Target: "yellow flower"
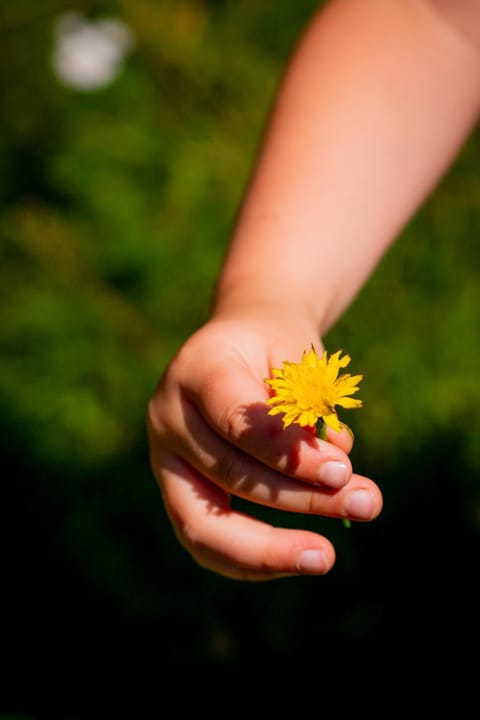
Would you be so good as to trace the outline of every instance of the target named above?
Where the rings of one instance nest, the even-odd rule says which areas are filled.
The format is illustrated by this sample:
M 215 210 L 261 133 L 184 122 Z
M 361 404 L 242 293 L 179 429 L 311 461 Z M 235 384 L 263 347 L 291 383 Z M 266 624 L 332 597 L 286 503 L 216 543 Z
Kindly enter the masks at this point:
M 337 432 L 341 432 L 341 426 L 335 409 L 336 405 L 346 408 L 357 408 L 362 406 L 362 401 L 348 397 L 358 391 L 358 384 L 364 375 L 339 374 L 340 369 L 345 368 L 350 362 L 351 358 L 346 354 L 341 358 L 341 349 L 328 358 L 326 350 L 320 358 L 312 345 L 310 352 L 304 351 L 300 364 L 284 361 L 282 369 L 272 369 L 273 378 L 264 380 L 273 389 L 274 395 L 266 401 L 271 407 L 268 414 L 273 415 L 283 413 L 283 422 L 284 428 L 293 423 L 314 428 L 320 419 Z

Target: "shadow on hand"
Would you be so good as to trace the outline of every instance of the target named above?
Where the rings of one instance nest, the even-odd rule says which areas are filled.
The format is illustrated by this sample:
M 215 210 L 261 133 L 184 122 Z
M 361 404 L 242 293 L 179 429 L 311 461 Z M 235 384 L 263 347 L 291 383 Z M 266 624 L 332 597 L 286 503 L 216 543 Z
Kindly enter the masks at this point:
M 184 421 L 201 456 L 209 459 L 207 469 L 203 471 L 208 480 L 232 496 L 230 500 L 242 500 L 268 508 L 289 510 L 281 507 L 279 496 L 287 476 L 301 488 L 303 481 L 292 478 L 299 465 L 302 445 L 315 446 L 317 439 L 312 430 L 293 424 L 284 429 L 281 417 L 268 415 L 268 406 L 260 402 L 240 407 L 234 418 L 235 430 L 231 419 L 221 437 L 215 428 L 208 426 L 193 403 L 184 403 Z M 338 490 L 325 487 L 323 492 L 333 494 Z M 218 506 L 211 504 L 211 512 L 221 512 Z

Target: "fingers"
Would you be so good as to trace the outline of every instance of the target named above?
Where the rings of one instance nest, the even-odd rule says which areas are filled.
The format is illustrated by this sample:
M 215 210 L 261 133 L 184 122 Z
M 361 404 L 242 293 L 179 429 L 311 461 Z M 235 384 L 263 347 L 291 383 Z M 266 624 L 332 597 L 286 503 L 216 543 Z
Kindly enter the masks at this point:
M 292 575 L 307 574 L 322 575 L 328 573 L 335 563 L 335 550 L 328 539 L 311 531 L 278 528 L 231 509 L 228 495 L 204 478 L 186 463 L 172 455 L 163 459 L 161 466 L 154 467 L 154 472 L 162 489 L 165 505 L 179 541 L 200 565 L 227 577 L 245 580 L 268 580 Z M 366 478 L 359 477 L 354 491 L 334 493 L 329 500 L 329 514 L 336 516 L 356 518 L 357 514 L 362 515 L 371 499 L 371 489 Z M 376 513 L 381 509 L 381 498 L 377 497 Z M 353 513 L 348 514 L 349 505 Z M 311 489 L 312 496 L 317 490 Z
M 381 512 L 383 502 L 381 492 L 372 480 L 354 473 L 349 459 L 353 438 L 346 425 L 339 434 L 328 428 L 327 443 L 306 429 L 293 424 L 284 430 L 281 418 L 268 415 L 268 392 L 263 379 L 269 370 L 264 365 L 265 352 L 250 353 L 249 358 L 258 357 L 252 366 L 237 352 L 224 352 L 220 360 L 212 351 L 212 343 L 207 341 L 207 362 L 202 363 L 197 344 L 180 354 L 169 367 L 150 402 L 147 423 L 153 473 L 162 491 L 165 506 L 179 540 L 199 564 L 227 577 L 250 580 L 265 580 L 297 574 L 324 574 L 334 566 L 335 552 L 329 540 L 313 532 L 295 529 L 278 528 L 230 508 L 231 495 L 280 510 L 363 521 L 372 520 Z M 206 352 L 200 341 L 200 355 Z
M 190 392 L 184 395 L 182 411 L 189 430 L 190 455 L 186 458 L 203 473 L 205 466 L 199 466 L 195 459 L 196 448 L 192 447 L 192 440 L 201 445 L 197 437 L 206 437 L 205 421 L 216 436 L 227 441 L 232 448 L 238 448 L 251 458 L 255 458 L 265 465 L 292 478 L 337 489 L 347 484 L 351 478 L 352 468 L 348 456 L 353 444 L 352 432 L 344 425 L 340 434 L 328 428 L 328 442 L 318 438 L 309 430 L 294 424 L 285 429 L 279 416 L 270 416 L 265 402 L 268 396 L 265 388 L 244 369 L 237 367 L 233 384 L 230 375 L 226 375 L 224 368 L 219 369 L 209 381 L 201 384 L 194 393 Z M 219 452 L 222 447 L 218 444 L 209 452 Z
M 337 488 L 329 488 L 318 479 L 314 483 L 300 482 L 295 478 L 267 465 L 218 436 L 206 423 L 193 405 L 186 403 L 184 409 L 184 419 L 187 430 L 182 445 L 177 444 L 177 451 L 173 450 L 172 444 L 152 444 L 152 461 L 160 472 L 161 467 L 162 447 L 169 447 L 177 456 L 181 457 L 203 477 L 222 488 L 227 493 L 270 507 L 293 512 L 322 514 L 334 517 L 345 517 L 353 515 L 357 520 L 370 520 L 381 511 L 382 501 L 379 489 L 371 480 L 349 472 L 349 482 Z M 361 510 L 358 500 L 355 505 L 350 499 L 352 492 L 361 490 L 364 501 Z M 323 443 L 327 448 L 330 443 Z
M 351 429 L 343 423 L 341 423 L 342 428 L 340 433 L 338 433 L 328 426 L 327 431 L 327 439 L 329 443 L 332 443 L 340 448 L 344 453 L 348 454 L 351 452 L 354 442 L 354 435 Z
M 283 471 L 285 459 L 279 456 L 278 461 L 279 470 L 261 462 L 252 455 L 227 442 L 213 431 L 191 403 L 185 402 L 184 407 L 184 420 L 188 430 L 181 455 L 202 476 L 221 487 L 228 493 L 273 508 L 295 512 L 321 514 L 330 516 L 345 517 L 353 512 L 348 507 L 358 508 L 360 503 L 347 500 L 354 491 L 362 491 L 363 505 L 359 512 L 354 508 L 355 519 L 368 520 L 380 512 L 381 496 L 377 487 L 371 480 L 352 474 L 349 459 L 344 458 L 349 467 L 348 482 L 337 488 L 328 488 L 316 475 L 314 483 L 299 482 L 294 475 L 308 464 L 300 458 L 305 452 L 301 442 L 294 445 L 289 441 L 285 446 L 289 452 L 292 447 L 298 456 L 296 468 L 290 468 L 292 474 L 288 475 Z M 309 441 L 305 443 L 308 457 L 310 452 L 308 444 L 320 442 L 308 432 L 299 428 Z M 330 444 L 323 441 L 322 446 L 329 448 Z M 317 456 L 316 469 L 320 465 Z
M 171 455 L 164 459 L 161 467 L 154 468 L 156 476 L 160 478 L 165 505 L 178 539 L 198 564 L 231 579 L 261 581 L 301 574 L 326 574 L 335 564 L 335 551 L 328 539 L 313 532 L 300 530 L 277 528 L 229 508 L 229 496 L 203 478 L 183 461 Z

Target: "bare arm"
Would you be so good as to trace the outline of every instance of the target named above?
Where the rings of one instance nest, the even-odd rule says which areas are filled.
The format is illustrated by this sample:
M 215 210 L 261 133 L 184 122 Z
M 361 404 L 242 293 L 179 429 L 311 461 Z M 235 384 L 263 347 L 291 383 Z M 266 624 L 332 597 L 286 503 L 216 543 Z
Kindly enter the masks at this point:
M 242 209 L 218 290 L 219 307 L 232 296 L 241 298 L 265 286 L 265 270 L 268 266 L 269 287 L 276 283 L 313 303 L 323 333 L 349 304 L 382 254 L 445 172 L 476 121 L 480 108 L 480 31 L 476 47 L 471 36 L 461 32 L 471 27 L 480 28 L 480 1 L 457 2 L 424 2 L 420 0 L 334 0 L 321 9 L 298 44 L 278 95 L 255 172 Z
M 296 360 L 312 342 L 320 349 L 322 335 L 348 306 L 396 235 L 439 181 L 477 121 L 480 105 L 480 39 L 475 28 L 480 27 L 480 3 L 472 0 L 330 0 L 312 20 L 298 44 L 283 78 L 217 285 L 211 319 L 186 342 L 166 369 L 150 402 L 148 422 L 152 467 L 177 537 L 197 563 L 230 578 L 265 580 L 301 573 L 328 573 L 335 561 L 335 549 L 325 536 L 305 530 L 273 527 L 231 507 L 231 496 L 289 511 L 368 521 L 378 516 L 384 500 L 375 482 L 354 472 L 348 456 L 353 442 L 347 432 L 330 432 L 326 443 L 299 427 L 283 431 L 277 417 L 267 415 L 265 377 L 284 360 Z

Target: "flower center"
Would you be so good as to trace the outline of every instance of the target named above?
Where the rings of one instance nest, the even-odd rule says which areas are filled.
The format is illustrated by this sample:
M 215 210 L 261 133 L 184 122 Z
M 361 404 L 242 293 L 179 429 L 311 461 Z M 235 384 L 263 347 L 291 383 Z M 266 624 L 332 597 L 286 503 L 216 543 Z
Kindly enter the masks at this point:
M 302 385 L 297 400 L 299 406 L 304 410 L 312 409 L 320 416 L 328 415 L 334 412 L 334 405 L 332 395 L 332 388 L 330 383 L 326 382 L 325 378 L 318 376 L 318 371 L 311 374 Z

